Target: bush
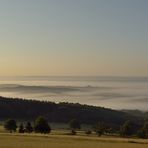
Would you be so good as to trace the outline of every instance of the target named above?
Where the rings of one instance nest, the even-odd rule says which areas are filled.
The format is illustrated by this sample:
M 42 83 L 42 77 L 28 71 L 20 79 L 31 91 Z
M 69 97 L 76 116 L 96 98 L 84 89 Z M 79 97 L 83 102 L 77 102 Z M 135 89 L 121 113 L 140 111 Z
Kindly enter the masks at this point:
M 99 122 L 94 126 L 94 130 L 98 136 L 102 136 L 104 133 L 106 129 L 106 127 L 104 123 L 103 122 Z
M 25 132 L 29 133 L 33 132 L 33 128 L 30 122 L 27 122 L 26 126 L 25 127 Z
M 86 132 L 85 130 L 85 134 L 88 135 L 92 134 L 92 131 L 91 130 L 87 130 Z
M 75 130 L 71 130 L 71 135 L 76 135 L 77 134 Z
M 19 127 L 18 133 L 19 132 L 20 133 L 24 133 L 24 127 L 22 123 L 21 123 Z

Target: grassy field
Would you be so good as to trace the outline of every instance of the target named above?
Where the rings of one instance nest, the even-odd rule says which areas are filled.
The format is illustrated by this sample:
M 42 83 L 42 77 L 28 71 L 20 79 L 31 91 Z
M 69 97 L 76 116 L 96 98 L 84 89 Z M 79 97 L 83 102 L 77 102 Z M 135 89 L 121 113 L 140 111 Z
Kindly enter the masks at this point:
M 15 134 L 1 133 L 0 136 L 0 148 L 94 148 L 98 147 L 103 148 L 148 148 L 148 140 L 132 139 L 112 138 L 105 138 L 107 137 L 101 138 L 96 137 L 78 136 L 58 135 L 47 135 L 33 134 L 29 135 L 25 134 L 21 135 L 22 134 Z
M 95 147 L 104 148 L 148 148 L 148 138 L 147 140 L 139 139 L 130 139 L 115 137 L 108 137 L 110 136 L 104 137 L 97 137 L 94 133 L 89 136 L 87 136 L 81 131 L 78 132 L 78 135 L 74 136 L 68 135 L 66 134 L 70 131 L 66 130 L 53 130 L 51 133 L 51 134 L 44 135 L 40 134 L 17 134 L 19 133 L 13 134 L 8 133 L 4 130 L 3 126 L 0 126 L 0 148 L 97 148 Z

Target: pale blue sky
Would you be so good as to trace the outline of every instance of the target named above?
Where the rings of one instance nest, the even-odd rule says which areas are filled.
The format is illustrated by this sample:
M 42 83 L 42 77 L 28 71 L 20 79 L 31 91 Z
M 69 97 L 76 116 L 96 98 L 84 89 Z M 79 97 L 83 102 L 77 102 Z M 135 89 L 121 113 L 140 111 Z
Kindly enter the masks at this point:
M 105 75 L 148 76 L 148 0 L 0 0 L 0 75 L 78 75 Z

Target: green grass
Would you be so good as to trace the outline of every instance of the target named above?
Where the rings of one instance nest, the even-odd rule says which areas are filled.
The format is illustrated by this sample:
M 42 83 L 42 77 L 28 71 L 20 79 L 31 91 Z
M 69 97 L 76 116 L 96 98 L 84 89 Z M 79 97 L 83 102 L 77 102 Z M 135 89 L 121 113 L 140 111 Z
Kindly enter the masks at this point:
M 0 148 L 98 148 L 96 147 L 101 148 L 148 148 L 148 140 L 132 139 L 112 138 L 103 137 L 103 138 L 83 136 L 78 136 L 58 135 L 52 135 L 30 134 L 10 134 L 6 133 L 2 134 L 1 132 L 0 137 Z

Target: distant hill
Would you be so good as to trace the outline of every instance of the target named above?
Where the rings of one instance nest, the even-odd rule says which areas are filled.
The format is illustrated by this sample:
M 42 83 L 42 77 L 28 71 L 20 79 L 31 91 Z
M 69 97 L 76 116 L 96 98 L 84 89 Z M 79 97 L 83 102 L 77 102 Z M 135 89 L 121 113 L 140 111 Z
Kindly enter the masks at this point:
M 142 118 L 148 119 L 148 111 L 144 111 L 146 112 L 139 110 L 121 110 L 121 111 L 129 114 L 133 116 L 144 117 Z
M 46 117 L 49 121 L 50 122 L 61 122 L 66 123 L 70 121 L 70 120 L 74 118 L 78 119 L 81 123 L 89 124 L 93 124 L 99 121 L 102 121 L 115 127 L 119 127 L 124 121 L 129 120 L 136 121 L 136 123 L 140 122 L 142 119 L 141 117 L 137 117 L 127 113 L 106 108 L 93 106 L 85 105 L 70 103 L 59 103 L 57 104 L 53 102 L 42 101 L 30 100 L 11 98 L 0 97 L 0 120 L 4 120 L 9 118 L 13 118 L 19 120 L 31 120 L 33 121 L 37 116 L 41 115 Z

